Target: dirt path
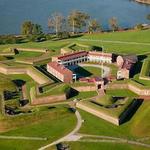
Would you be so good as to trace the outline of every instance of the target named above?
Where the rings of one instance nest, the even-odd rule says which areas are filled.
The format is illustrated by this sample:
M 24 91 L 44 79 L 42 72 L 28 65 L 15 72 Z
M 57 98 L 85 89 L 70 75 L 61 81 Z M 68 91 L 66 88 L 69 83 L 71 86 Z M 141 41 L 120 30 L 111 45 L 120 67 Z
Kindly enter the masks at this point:
M 8 139 L 21 140 L 41 140 L 39 141 L 43 140 L 47 140 L 47 138 L 36 137 L 32 137 L 18 136 L 8 136 L 0 135 L 0 139 Z
M 84 142 L 101 142 L 116 143 L 122 143 L 136 145 L 145 147 L 150 148 L 150 144 L 146 144 L 138 141 L 139 140 L 131 140 L 123 138 L 109 136 L 97 135 L 82 134 L 79 134 L 79 136 L 83 137 L 77 141 Z M 89 139 L 84 139 L 84 138 L 88 138 Z

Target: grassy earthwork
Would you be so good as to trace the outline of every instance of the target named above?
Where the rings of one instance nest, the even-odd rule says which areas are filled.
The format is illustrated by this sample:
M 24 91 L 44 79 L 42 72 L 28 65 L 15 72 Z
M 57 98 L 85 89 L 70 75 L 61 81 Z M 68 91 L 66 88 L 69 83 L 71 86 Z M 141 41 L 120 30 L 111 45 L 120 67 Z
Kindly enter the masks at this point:
M 30 149 L 35 150 L 42 146 L 47 144 L 59 138 L 68 133 L 74 128 L 76 123 L 76 119 L 73 113 L 69 112 L 66 106 L 57 106 L 55 107 L 41 107 L 43 108 L 36 107 L 32 109 L 30 113 L 14 116 L 1 116 L 0 121 L 0 129 L 1 135 L 18 136 L 40 137 L 47 138 L 47 141 L 19 140 L 8 140 L 0 139 L 0 149 L 7 150 L 28 150 Z M 81 36 L 76 38 L 55 41 L 51 41 L 53 40 L 38 43 L 34 42 L 24 43 L 20 44 L 16 44 L 0 45 L 0 51 L 4 51 L 11 47 L 36 48 L 43 48 L 49 49 L 50 55 L 53 56 L 59 54 L 61 48 L 66 46 L 72 43 L 79 43 L 79 45 L 75 45 L 71 48 L 74 50 L 78 50 L 84 45 L 93 46 L 91 45 L 100 46 L 104 46 L 104 52 L 111 52 L 119 54 L 136 54 L 147 55 L 149 54 L 150 46 L 149 39 L 150 41 L 150 30 L 145 30 L 143 31 L 137 31 L 117 32 L 113 33 L 87 34 Z M 104 135 L 108 136 L 121 137 L 131 139 L 136 139 L 150 136 L 150 114 L 150 101 L 147 100 L 143 102 L 139 109 L 135 113 L 133 117 L 126 122 L 120 126 L 116 126 L 99 118 L 81 110 L 79 110 L 84 120 L 85 120 L 79 132 L 82 133 L 87 134 Z M 118 150 L 146 150 L 146 148 L 124 144 L 101 143 L 75 142 L 68 143 L 72 150 L 83 150 L 81 149 L 90 150 L 99 150 L 100 148 L 109 150 L 109 149 L 113 150 L 117 149 Z M 29 95 L 30 88 L 36 84 L 29 76 L 23 75 L 15 75 L 7 76 L 0 74 L 0 91 L 5 90 L 3 89 L 14 91 L 12 90 L 16 90 L 16 85 L 11 81 L 17 79 L 24 80 L 27 84 L 27 90 Z M 0 61 L 11 59 L 7 62 L 10 66 L 14 66 L 20 65 L 14 61 L 17 58 L 29 58 L 38 57 L 42 55 L 42 53 L 36 52 L 21 52 L 13 57 L 14 59 L 6 57 L 0 56 Z M 111 96 L 131 97 L 136 97 L 136 94 L 128 90 L 123 90 L 107 90 L 106 93 Z M 56 94 L 65 90 L 67 87 L 57 88 L 60 84 L 54 83 L 56 84 L 45 87 L 45 91 L 49 92 L 46 94 Z M 101 70 L 89 67 L 84 67 L 85 71 L 89 73 L 87 74 L 78 69 L 79 73 L 83 72 L 82 73 L 87 76 L 101 76 Z M 78 95 L 71 99 L 78 98 L 84 99 L 85 98 L 89 98 L 97 95 L 97 92 L 82 92 L 78 94 Z M 139 72 L 134 76 L 134 80 L 145 86 L 150 86 L 150 82 L 147 82 L 144 80 L 139 79 Z M 112 71 L 112 75 L 116 74 L 116 65 L 109 65 Z M 150 141 L 143 141 L 146 143 L 150 143 Z M 83 49 L 87 50 L 87 46 Z M 52 91 L 50 88 L 54 88 Z M 42 64 L 38 64 L 39 66 Z M 28 111 L 28 109 L 24 111 Z

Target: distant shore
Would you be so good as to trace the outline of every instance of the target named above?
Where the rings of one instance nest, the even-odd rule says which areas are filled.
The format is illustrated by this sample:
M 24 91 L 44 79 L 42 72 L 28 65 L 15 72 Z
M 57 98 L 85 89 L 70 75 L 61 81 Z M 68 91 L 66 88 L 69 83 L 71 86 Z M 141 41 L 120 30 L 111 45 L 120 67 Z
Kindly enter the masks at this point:
M 150 4 L 150 0 L 134 0 L 137 2 L 145 4 Z

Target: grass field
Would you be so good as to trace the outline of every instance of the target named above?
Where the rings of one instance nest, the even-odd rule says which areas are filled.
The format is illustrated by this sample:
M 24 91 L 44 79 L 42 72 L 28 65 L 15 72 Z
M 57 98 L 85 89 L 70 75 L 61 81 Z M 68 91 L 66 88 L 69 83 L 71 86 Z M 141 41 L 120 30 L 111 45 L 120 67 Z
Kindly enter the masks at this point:
M 118 96 L 123 97 L 127 97 L 125 96 L 131 97 L 135 97 L 138 95 L 133 92 L 127 89 L 111 89 L 113 90 L 108 89 L 107 91 L 106 89 L 106 94 L 113 96 L 117 96 L 120 97 Z
M 109 136 L 122 137 L 131 139 L 145 137 L 150 136 L 150 126 L 149 122 L 150 118 L 149 112 L 150 114 L 150 101 L 144 101 L 142 105 L 141 106 L 130 120 L 120 126 L 116 126 L 109 123 L 88 113 L 83 111 L 80 111 L 82 116 L 85 121 L 83 125 L 80 130 L 81 133 L 91 134 L 100 135 L 105 135 Z
M 108 33 L 94 34 L 90 34 L 92 35 L 87 34 L 78 38 L 75 38 L 57 41 L 47 41 L 38 43 L 34 42 L 25 43 L 21 44 L 16 44 L 0 45 L 0 50 L 2 50 L 9 47 L 14 47 L 33 48 L 46 48 L 51 49 L 56 51 L 52 54 L 54 55 L 59 53 L 60 52 L 60 48 L 64 47 L 71 43 L 75 43 L 92 45 L 101 46 L 103 45 L 105 49 L 105 51 L 109 52 L 120 53 L 126 53 L 142 54 L 148 52 L 149 52 L 150 46 L 150 45 L 144 45 L 148 43 L 149 43 L 150 31 L 150 30 L 145 30 L 143 31 L 132 31 L 122 32 Z M 142 44 L 130 43 L 115 43 L 113 41 L 133 42 L 138 42 Z M 94 40 L 92 41 L 83 41 L 83 39 Z M 105 40 L 103 41 L 93 41 L 95 40 Z
M 74 128 L 76 121 L 74 114 L 69 113 L 66 108 L 58 108 L 42 111 L 35 107 L 35 112 L 30 114 L 15 116 L 17 117 L 6 117 L 0 118 L 0 131 L 2 135 L 30 136 L 45 137 L 49 139 L 46 141 L 38 141 L 12 140 L 4 140 L 0 139 L 0 149 L 5 150 L 31 150 L 37 149 L 41 146 L 51 142 L 56 139 L 66 134 Z M 43 42 L 35 43 L 37 42 L 31 42 L 19 44 L 0 45 L 0 52 L 10 47 L 37 48 L 44 48 L 52 50 L 51 56 L 59 54 L 61 48 L 66 46 L 71 43 L 75 43 L 92 45 L 99 46 L 104 46 L 104 52 L 111 52 L 119 54 L 142 54 L 149 53 L 150 47 L 150 30 L 146 30 L 142 31 L 120 32 L 111 33 L 91 34 L 86 34 L 80 37 L 76 38 L 72 38 L 64 40 L 53 41 L 51 40 Z M 84 120 L 85 120 L 81 129 L 80 130 L 81 133 L 101 135 L 105 135 L 118 137 L 122 137 L 132 139 L 150 136 L 150 122 L 149 124 L 150 116 L 150 101 L 145 101 L 130 120 L 118 127 L 109 123 L 86 112 L 80 110 L 82 116 Z M 76 143 L 70 143 L 72 150 L 78 150 L 82 149 L 87 150 L 99 150 L 100 148 L 110 150 L 108 149 L 127 150 L 146 150 L 140 147 L 118 144 L 94 143 L 96 144 L 75 142 Z M 24 79 L 27 83 L 27 91 L 29 91 L 31 86 L 34 86 L 35 84 L 31 78 L 27 76 L 23 75 L 14 75 L 9 78 L 0 74 L 0 89 L 9 89 L 13 90 L 16 88 L 10 79 Z M 128 90 L 106 90 L 107 94 L 114 96 L 124 96 L 133 97 L 137 95 L 132 92 Z M 90 76 L 94 75 L 96 76 L 100 76 L 102 70 L 93 68 L 87 67 L 83 69 L 87 71 L 82 74 Z M 17 58 L 34 57 L 39 57 L 42 53 L 26 52 L 21 52 L 17 55 L 13 57 Z M 89 98 L 98 94 L 95 92 L 82 92 L 74 98 Z M 112 75 L 116 74 L 116 67 L 112 65 Z M 72 48 L 78 50 L 81 46 L 75 46 Z M 6 57 L 0 57 L 0 60 L 6 60 Z M 148 85 L 145 82 L 140 80 L 141 84 Z M 57 94 L 57 89 L 52 92 Z M 13 61 L 10 65 L 16 65 Z M 139 81 L 138 76 L 134 78 Z M 58 90 L 61 91 L 61 88 Z
M 85 67 L 79 67 L 74 70 L 76 74 L 77 74 L 82 77 L 91 77 L 96 76 L 100 77 L 101 75 L 102 70 L 100 68 L 88 66 L 83 66 Z
M 120 144 L 114 143 L 116 144 L 112 143 L 102 143 L 86 142 L 72 142 L 68 143 L 71 149 L 72 150 L 148 150 L 148 148 L 139 147 L 134 145 Z
M 7 122 L 5 122 L 5 125 L 9 123 L 10 124 L 15 125 L 16 121 L 17 122 L 21 125 L 18 127 L 16 125 L 16 130 L 15 128 L 12 130 L 1 134 L 1 135 L 14 136 L 18 136 L 37 137 L 41 137 L 49 139 L 46 141 L 18 140 L 4 140 L 0 139 L 0 148 L 4 150 L 30 150 L 28 149 L 36 150 L 41 146 L 45 145 L 66 134 L 70 132 L 74 127 L 76 123 L 76 119 L 74 114 L 68 111 L 66 108 L 60 107 L 61 108 L 49 109 L 49 111 L 37 112 L 35 116 L 35 114 L 30 116 L 22 117 L 24 116 L 19 116 L 15 118 L 7 118 Z M 2 126 L 2 122 L 3 120 L 0 121 L 0 126 Z M 28 117 L 28 121 L 27 119 Z
M 5 75 L 1 74 L 0 75 L 0 91 L 6 90 L 15 91 L 16 90 L 16 86 L 15 85 L 11 80 L 10 78 Z
M 104 103 L 106 104 L 101 103 L 100 99 L 99 101 L 92 100 L 94 101 L 82 101 L 78 103 L 80 104 L 91 109 L 97 111 L 95 112 L 99 112 L 111 117 L 118 119 L 125 110 L 127 110 L 127 109 L 129 106 L 133 101 L 133 99 L 131 98 L 129 98 L 123 101 L 122 102 L 118 100 L 117 102 L 116 100 L 116 104 L 114 101 L 113 105 L 114 104 L 118 107 L 112 108 L 108 108 L 103 106 L 112 106 L 112 104 L 108 103 L 110 104 L 106 103 L 108 104 Z M 105 97 L 104 97 L 104 99 L 109 99 Z

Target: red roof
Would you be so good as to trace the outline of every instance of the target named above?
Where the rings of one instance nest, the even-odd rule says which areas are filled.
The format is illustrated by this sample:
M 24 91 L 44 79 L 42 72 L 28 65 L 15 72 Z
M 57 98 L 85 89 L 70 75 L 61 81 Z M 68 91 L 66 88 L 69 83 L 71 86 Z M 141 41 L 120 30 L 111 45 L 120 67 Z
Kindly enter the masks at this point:
M 64 75 L 72 75 L 73 74 L 72 71 L 71 71 L 64 66 L 65 65 L 58 64 L 58 63 L 54 61 L 55 62 L 52 62 L 48 63 L 48 65 L 60 73 Z
M 89 54 L 89 55 L 98 56 L 111 57 L 112 57 L 112 54 L 110 53 L 97 52 L 90 51 Z
M 65 60 L 74 59 L 78 57 L 87 56 L 88 52 L 84 51 L 79 51 L 81 52 L 75 52 L 70 54 L 62 55 L 64 56 L 59 56 L 58 59 L 65 61 Z

